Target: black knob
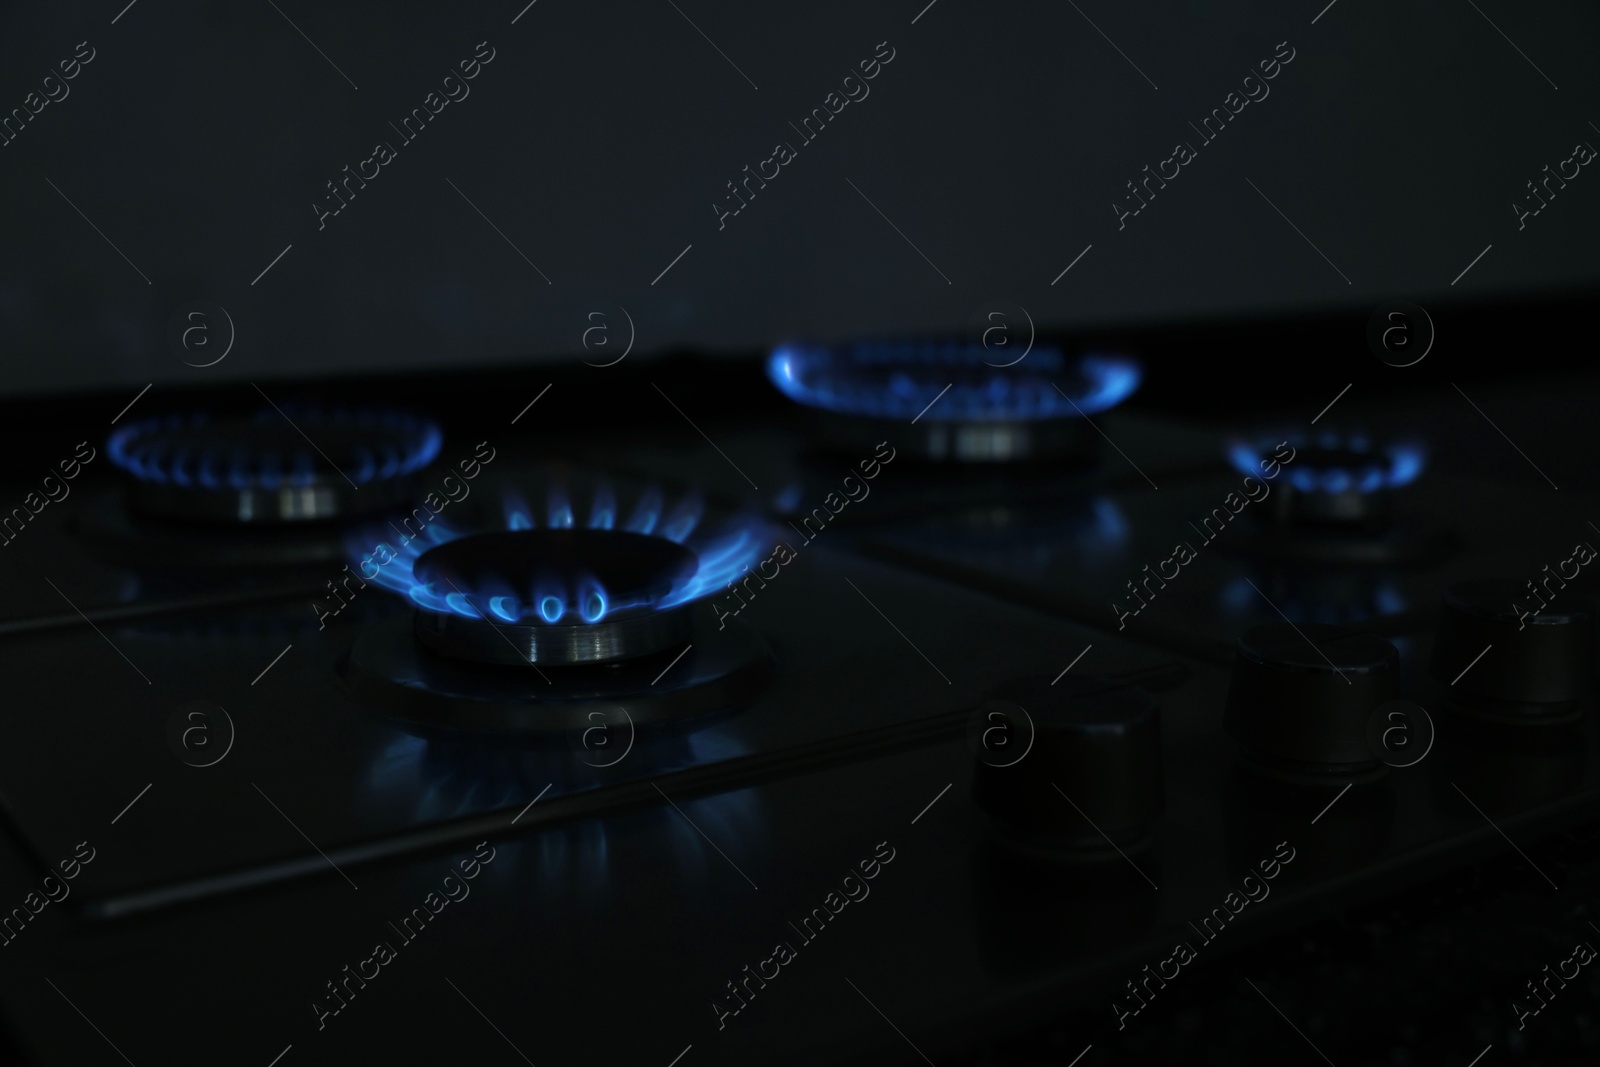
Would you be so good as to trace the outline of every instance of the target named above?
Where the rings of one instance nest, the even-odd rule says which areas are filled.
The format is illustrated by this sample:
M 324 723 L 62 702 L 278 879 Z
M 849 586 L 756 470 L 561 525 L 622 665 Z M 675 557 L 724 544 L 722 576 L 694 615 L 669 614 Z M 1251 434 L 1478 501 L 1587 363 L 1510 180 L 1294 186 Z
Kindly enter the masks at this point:
M 1366 739 L 1376 709 L 1397 697 L 1399 686 L 1399 654 L 1395 647 L 1381 637 L 1358 629 L 1331 625 L 1274 623 L 1252 628 L 1239 638 L 1224 718 L 1224 730 L 1240 747 L 1240 763 L 1248 770 L 1280 781 L 1319 785 L 1376 778 L 1387 770 Z
M 1031 855 L 1054 860 L 1097 860 L 1143 848 L 1163 804 L 1158 703 L 1148 692 L 1135 688 L 1114 688 L 1091 679 L 1065 679 L 1055 685 L 1042 677 L 1016 680 L 998 688 L 973 718 L 972 738 L 978 758 L 973 785 L 974 799 L 988 816 L 991 834 L 1001 843 Z
M 1511 580 L 1491 579 L 1454 584 L 1446 592 L 1431 667 L 1434 677 L 1445 684 L 1453 707 L 1493 721 L 1554 723 L 1572 721 L 1578 714 L 1577 701 L 1591 691 L 1595 664 L 1595 620 L 1592 605 L 1578 594 L 1557 590 L 1537 598 Z

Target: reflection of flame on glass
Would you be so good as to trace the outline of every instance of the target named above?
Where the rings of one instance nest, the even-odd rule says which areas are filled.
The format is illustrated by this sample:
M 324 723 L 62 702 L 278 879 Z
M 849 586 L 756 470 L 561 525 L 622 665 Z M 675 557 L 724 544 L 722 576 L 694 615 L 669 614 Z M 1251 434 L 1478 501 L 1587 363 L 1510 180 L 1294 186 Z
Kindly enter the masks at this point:
M 980 564 L 1004 570 L 1042 571 L 1066 560 L 1072 567 L 1083 561 L 1094 565 L 1124 552 L 1130 529 L 1127 518 L 1113 498 L 1096 495 L 1067 510 L 1052 509 L 1046 516 L 1003 508 L 973 512 L 956 520 L 941 520 L 927 527 L 927 542 L 920 536 L 917 541 L 935 548 L 936 552 L 967 564 Z
M 1364 494 L 1401 487 L 1415 480 L 1422 472 L 1425 462 L 1425 449 L 1417 442 L 1398 442 L 1376 447 L 1364 433 L 1345 435 L 1330 431 L 1315 436 L 1289 435 L 1286 439 L 1295 450 L 1295 458 L 1282 469 L 1291 485 L 1302 492 L 1320 491 L 1333 494 L 1355 491 Z M 1264 474 L 1260 463 L 1271 459 L 1275 442 L 1248 442 L 1240 440 L 1229 444 L 1228 455 L 1235 468 L 1244 474 L 1259 478 Z
M 624 520 L 613 487 L 602 482 L 594 491 L 587 510 L 575 506 L 564 486 L 548 490 L 542 526 L 551 529 L 621 530 L 671 541 L 689 549 L 698 560 L 691 572 L 660 593 L 626 599 L 613 595 L 594 574 L 540 572 L 526 588 L 514 588 L 511 580 L 482 579 L 474 589 L 442 588 L 416 574 L 416 562 L 428 549 L 469 535 L 436 519 L 397 547 L 388 541 L 394 558 L 377 569 L 376 578 L 364 568 L 363 577 L 405 596 L 426 611 L 510 623 L 537 624 L 592 624 L 624 611 L 668 609 L 713 594 L 741 576 L 768 548 L 755 518 L 732 519 L 714 531 L 702 528 L 703 503 L 692 493 L 669 507 L 660 489 L 652 487 L 643 491 Z M 521 495 L 509 494 L 504 498 L 504 530 L 540 529 L 540 517 Z M 373 558 L 372 544 L 352 545 L 353 561 Z
M 1095 547 L 1118 547 L 1126 541 L 1128 532 L 1127 521 L 1114 501 L 1108 497 L 1101 496 L 1094 498 L 1090 508 L 1095 519 L 1091 527 L 1092 536 L 1084 538 Z
M 405 804 L 416 823 L 432 823 L 495 811 L 517 811 L 530 802 L 614 782 L 616 769 L 594 771 L 581 781 L 572 781 L 573 757 L 564 749 L 540 752 L 424 738 L 404 733 L 375 754 L 366 772 L 366 789 L 372 804 Z M 662 820 L 680 865 L 721 877 L 722 860 L 695 827 L 737 853 L 737 845 L 762 835 L 765 821 L 759 790 L 746 788 L 677 802 L 694 824 L 665 804 L 654 816 Z M 568 876 L 573 887 L 588 892 L 606 887 L 612 871 L 606 820 L 587 818 L 535 829 L 528 835 L 493 842 L 514 865 L 531 861 L 540 874 Z M 645 741 L 628 759 L 648 760 L 652 775 L 747 755 L 749 747 L 717 729 L 659 741 L 655 751 L 646 752 Z
M 773 508 L 780 514 L 790 514 L 794 512 L 801 502 L 804 486 L 802 482 L 796 481 L 787 484 L 777 495 L 774 501 Z
M 1316 588 L 1300 588 L 1293 582 L 1286 589 L 1282 583 L 1261 582 L 1271 595 L 1271 601 L 1292 623 L 1360 624 L 1376 618 L 1401 614 L 1408 610 L 1408 602 L 1393 581 L 1384 578 L 1375 583 L 1357 582 L 1311 583 Z M 1236 617 L 1271 610 L 1259 592 L 1244 575 L 1236 575 L 1220 590 L 1219 599 L 1222 606 Z
M 1130 357 L 1093 353 L 1070 361 L 1054 347 L 1035 346 L 1023 363 L 1001 369 L 985 360 L 990 353 L 981 344 L 916 342 L 866 342 L 838 347 L 793 343 L 778 346 L 768 357 L 768 376 L 783 393 L 800 404 L 843 414 L 896 419 L 922 416 L 931 421 L 1015 421 L 1079 417 L 1111 408 L 1131 394 L 1141 381 L 1140 369 Z
M 1037 576 L 1068 567 L 1074 574 L 1081 568 L 1099 569 L 1124 556 L 1128 545 L 1128 519 L 1110 496 L 1094 496 L 1064 509 L 1053 507 L 1047 512 L 1006 507 L 984 510 L 974 509 L 952 518 L 941 518 L 889 538 L 917 555 L 967 568 L 987 568 L 1004 573 Z

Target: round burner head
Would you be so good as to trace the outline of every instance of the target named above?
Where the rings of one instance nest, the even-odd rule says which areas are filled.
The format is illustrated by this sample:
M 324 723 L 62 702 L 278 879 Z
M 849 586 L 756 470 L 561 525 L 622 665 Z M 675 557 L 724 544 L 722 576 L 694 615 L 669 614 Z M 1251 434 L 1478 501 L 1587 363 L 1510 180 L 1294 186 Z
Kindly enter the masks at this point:
M 858 342 L 839 346 L 793 343 L 778 346 L 769 357 L 768 376 L 785 395 L 819 413 L 823 438 L 833 447 L 853 452 L 883 439 L 892 425 L 894 444 L 920 459 L 974 463 L 1055 459 L 1085 453 L 1094 439 L 1085 417 L 1118 404 L 1135 390 L 1141 377 L 1136 363 L 1125 357 L 1098 353 L 1068 359 L 1057 347 L 1038 345 L 1010 364 L 999 364 L 982 344 L 957 341 Z
M 411 474 L 433 461 L 440 450 L 441 432 L 433 422 L 399 411 L 330 411 L 289 406 L 248 416 L 174 416 L 135 423 L 113 432 L 107 444 L 111 460 L 136 478 L 130 501 L 135 510 L 153 517 L 254 524 L 320 520 L 383 509 L 408 499 Z
M 1379 527 L 1392 519 L 1393 491 L 1414 481 L 1423 469 L 1424 453 L 1420 445 L 1409 442 L 1374 444 L 1366 434 L 1329 431 L 1311 437 L 1293 434 L 1278 443 L 1236 441 L 1229 448 L 1230 459 L 1238 470 L 1257 479 L 1282 473 L 1281 494 L 1274 513 L 1278 520 L 1305 526 Z
M 613 529 L 544 528 L 475 534 L 447 542 L 422 553 L 414 567 L 415 576 L 449 611 L 417 610 L 413 630 L 422 644 L 442 654 L 483 663 L 533 666 L 612 662 L 653 654 L 687 641 L 691 625 L 684 605 L 660 607 L 696 575 L 700 561 L 693 551 L 668 539 Z

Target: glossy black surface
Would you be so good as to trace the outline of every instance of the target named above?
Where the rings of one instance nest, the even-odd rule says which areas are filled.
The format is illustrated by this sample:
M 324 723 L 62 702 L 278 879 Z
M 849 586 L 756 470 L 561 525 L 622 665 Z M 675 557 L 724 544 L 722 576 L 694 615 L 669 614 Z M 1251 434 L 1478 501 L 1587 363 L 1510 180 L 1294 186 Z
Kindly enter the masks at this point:
M 7 550 L 56 567 L 8 569 L 16 627 L 0 643 L 0 671 L 18 683 L 0 751 L 0 789 L 9 833 L 0 888 L 18 903 L 83 842 L 94 850 L 62 904 L 48 904 L 5 945 L 0 999 L 25 1063 L 117 1062 L 108 1039 L 134 1063 L 417 1061 L 466 1055 L 507 1062 L 900 1062 L 966 1063 L 995 1040 L 1076 1014 L 1062 1060 L 1136 1056 L 1137 1033 L 1166 1033 L 1162 1012 L 1208 979 L 1178 979 L 1122 1030 L 1128 981 L 1190 939 L 1210 975 L 1256 943 L 1506 855 L 1533 889 L 1546 885 L 1537 842 L 1592 817 L 1600 798 L 1592 697 L 1576 699 L 1576 720 L 1534 731 L 1455 713 L 1476 680 L 1433 676 L 1436 604 L 1452 581 L 1553 551 L 1570 505 L 1521 486 L 1436 471 L 1396 501 L 1451 524 L 1461 548 L 1408 568 L 1276 568 L 1218 536 L 1119 628 L 1128 581 L 1168 556 L 1187 521 L 1236 485 L 1222 454 L 1227 435 L 1114 412 L 1101 425 L 1138 446 L 1152 489 L 1113 450 L 1062 471 L 932 479 L 897 458 L 819 533 L 790 527 L 795 558 L 730 620 L 698 604 L 692 651 L 674 663 L 663 653 L 577 683 L 419 655 L 405 598 L 365 588 L 334 616 L 316 610 L 339 566 L 244 569 L 214 583 L 109 559 L 81 523 L 102 493 L 83 491 Z M 1382 776 L 1328 774 L 1320 789 L 1244 773 L 1226 723 L 1239 637 L 1268 622 L 1245 646 L 1305 691 L 1273 702 L 1232 699 L 1280 718 L 1335 708 L 1340 767 L 1377 760 Z M 750 504 L 715 452 L 573 437 L 566 446 L 593 471 L 707 491 L 719 514 Z M 780 532 L 786 511 L 766 493 L 793 472 L 798 515 L 830 490 L 809 442 L 774 423 L 709 431 L 737 442 Z M 1323 655 L 1365 677 L 1427 710 L 1431 730 L 1375 753 Z M 980 742 L 997 702 L 1034 717 L 1035 745 L 1009 776 Z M 1193 930 L 1266 861 L 1286 854 L 1267 894 L 1212 938 Z M 382 661 L 387 681 L 453 712 L 433 718 L 352 674 Z M 58 573 L 91 590 L 75 623 L 53 618 Z M 507 447 L 496 474 L 512 484 L 538 475 L 544 461 Z M 497 495 L 483 482 L 453 522 L 492 523 Z M 778 976 L 732 994 L 781 944 L 792 949 Z M 446 890 L 455 895 L 417 935 L 403 920 Z M 1283 1019 L 1261 1003 L 1241 1025 L 1275 1036 Z M 1333 622 L 1362 622 L 1380 635 L 1356 638 Z M 1296 1023 L 1328 1038 L 1301 1004 Z M 1223 595 L 1242 578 L 1250 600 Z

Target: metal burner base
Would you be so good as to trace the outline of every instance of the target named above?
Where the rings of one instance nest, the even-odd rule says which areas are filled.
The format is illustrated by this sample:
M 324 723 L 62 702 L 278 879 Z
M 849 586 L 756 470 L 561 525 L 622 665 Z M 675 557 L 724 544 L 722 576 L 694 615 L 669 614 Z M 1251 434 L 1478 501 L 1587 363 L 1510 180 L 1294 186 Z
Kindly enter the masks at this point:
M 821 438 L 829 448 L 853 455 L 869 455 L 876 444 L 888 439 L 897 451 L 915 459 L 934 462 L 984 464 L 1088 457 L 1093 452 L 1096 437 L 1083 418 L 1059 418 L 1007 421 L 939 421 L 928 417 L 912 424 L 821 411 L 818 415 Z
M 284 525 L 360 516 L 395 507 L 422 498 L 418 483 L 411 477 L 390 479 L 358 488 L 335 478 L 321 478 L 304 485 L 273 488 L 224 486 L 208 488 L 139 483 L 130 488 L 129 506 L 138 513 L 151 518 L 235 525 Z
M 680 648 L 690 640 L 692 625 L 687 608 L 679 607 L 631 617 L 607 618 L 592 624 L 562 625 L 515 624 L 420 611 L 414 612 L 414 629 L 417 639 L 437 653 L 480 663 L 519 666 L 565 666 L 614 662 Z
M 731 711 L 759 691 L 774 664 L 766 642 L 752 629 L 734 620 L 719 630 L 708 606 L 701 604 L 686 609 L 691 626 L 686 653 L 674 660 L 684 647 L 612 664 L 539 667 L 478 665 L 441 656 L 422 646 L 413 634 L 410 617 L 398 617 L 373 626 L 359 636 L 340 672 L 346 692 L 363 708 L 425 731 L 431 730 L 559 734 L 590 727 L 589 713 L 598 711 L 614 726 L 619 708 L 628 722 L 641 726 Z
M 213 524 L 147 517 L 128 506 L 120 491 L 106 494 L 73 517 L 71 528 L 92 544 L 97 553 L 112 561 L 132 566 L 181 569 L 208 568 L 296 567 L 311 564 L 338 564 L 348 556 L 342 538 L 343 528 L 336 523 L 260 524 L 220 526 Z

